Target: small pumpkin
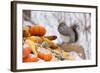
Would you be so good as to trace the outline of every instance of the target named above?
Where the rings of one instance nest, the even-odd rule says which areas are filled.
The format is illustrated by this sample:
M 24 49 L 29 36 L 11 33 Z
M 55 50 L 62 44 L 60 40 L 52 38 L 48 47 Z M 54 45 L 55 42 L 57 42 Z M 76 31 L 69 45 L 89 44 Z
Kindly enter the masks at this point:
M 40 59 L 44 59 L 44 54 L 39 52 L 38 55 L 38 56 Z
M 43 60 L 46 61 L 51 61 L 52 59 L 52 54 L 50 50 L 49 49 L 41 48 L 42 47 L 38 48 L 37 52 L 38 50 L 38 57 Z
M 34 25 L 30 27 L 30 34 L 34 36 L 44 36 L 46 32 L 46 29 L 42 26 L 38 25 Z
M 31 49 L 27 47 L 25 48 L 23 48 L 23 58 L 27 57 L 31 52 Z
M 52 55 L 50 54 L 44 54 L 44 60 L 47 61 L 51 61 L 52 59 Z
M 48 54 L 42 53 L 38 53 L 38 57 L 41 59 L 45 60 L 46 61 L 51 61 L 52 58 L 52 54 Z
M 23 62 L 37 62 L 39 60 L 37 56 L 28 56 L 24 58 L 23 57 Z

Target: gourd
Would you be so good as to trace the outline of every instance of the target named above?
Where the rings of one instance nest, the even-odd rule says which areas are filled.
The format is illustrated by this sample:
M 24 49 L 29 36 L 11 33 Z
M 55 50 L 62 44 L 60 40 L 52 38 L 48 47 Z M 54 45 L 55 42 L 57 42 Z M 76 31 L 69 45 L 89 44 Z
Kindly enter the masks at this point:
M 23 58 L 27 57 L 31 52 L 31 49 L 28 47 L 24 48 L 23 49 Z
M 33 53 L 37 56 L 37 53 L 35 43 L 31 40 L 27 39 L 25 42 L 29 45 Z
M 39 53 L 38 52 L 38 56 L 41 60 L 42 59 L 46 61 L 51 61 L 52 57 L 52 55 L 51 54 Z
M 26 38 L 29 39 L 35 43 L 42 43 L 43 41 L 44 40 L 40 37 L 36 36 L 33 36 Z
M 52 59 L 52 55 L 50 51 L 50 50 L 43 48 L 38 48 L 38 57 L 43 60 L 46 61 L 51 61 Z
M 44 36 L 46 32 L 46 29 L 42 26 L 38 25 L 34 25 L 30 27 L 30 34 L 33 36 Z
M 31 55 L 28 56 L 24 58 L 23 57 L 23 62 L 37 62 L 38 61 L 38 57 L 36 56 L 29 56 Z

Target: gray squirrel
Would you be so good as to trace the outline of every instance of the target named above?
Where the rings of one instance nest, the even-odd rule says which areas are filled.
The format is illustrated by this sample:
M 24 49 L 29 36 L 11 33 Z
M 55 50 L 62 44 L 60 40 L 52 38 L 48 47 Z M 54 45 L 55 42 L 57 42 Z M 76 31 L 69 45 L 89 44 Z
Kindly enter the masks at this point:
M 67 26 L 66 23 L 62 22 L 58 25 L 58 30 L 60 34 L 62 37 L 62 41 L 66 43 L 72 43 L 77 42 L 78 38 L 78 33 L 76 29 L 77 29 L 78 25 L 76 24 L 74 24 L 70 27 Z

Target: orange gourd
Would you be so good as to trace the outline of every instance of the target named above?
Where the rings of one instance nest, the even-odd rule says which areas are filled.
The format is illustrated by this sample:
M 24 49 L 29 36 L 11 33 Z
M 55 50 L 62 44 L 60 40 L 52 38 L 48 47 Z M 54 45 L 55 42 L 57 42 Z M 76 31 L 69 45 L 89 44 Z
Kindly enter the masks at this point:
M 45 60 L 46 61 L 51 61 L 52 57 L 52 55 L 50 54 L 38 53 L 38 57 L 41 59 Z
M 44 57 L 44 54 L 42 53 L 38 53 L 38 57 L 41 59 L 45 58 Z
M 38 61 L 38 57 L 34 56 L 32 57 L 28 56 L 24 58 L 23 57 L 23 62 L 37 62 Z
M 31 49 L 27 47 L 25 48 L 23 48 L 23 58 L 27 57 L 31 52 Z
M 42 26 L 38 25 L 34 25 L 30 27 L 30 34 L 34 36 L 44 36 L 46 32 L 46 29 Z
M 44 60 L 47 61 L 51 61 L 52 57 L 52 55 L 50 54 L 45 54 L 44 56 Z

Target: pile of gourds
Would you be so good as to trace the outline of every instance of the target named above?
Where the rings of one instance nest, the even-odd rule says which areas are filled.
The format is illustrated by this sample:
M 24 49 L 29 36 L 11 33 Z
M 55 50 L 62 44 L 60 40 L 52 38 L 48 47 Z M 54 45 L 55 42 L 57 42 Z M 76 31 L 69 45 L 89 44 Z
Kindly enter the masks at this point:
M 69 53 L 62 50 L 61 49 L 57 44 L 52 41 L 55 40 L 57 37 L 53 35 L 51 36 L 45 36 L 46 32 L 46 31 L 45 27 L 44 27 L 40 25 L 33 25 L 31 26 L 27 26 L 23 27 L 23 59 L 22 57 L 24 63 L 25 62 L 34 62 L 53 61 L 63 60 L 67 59 L 72 60 L 75 58 L 71 57 L 70 57 Z

